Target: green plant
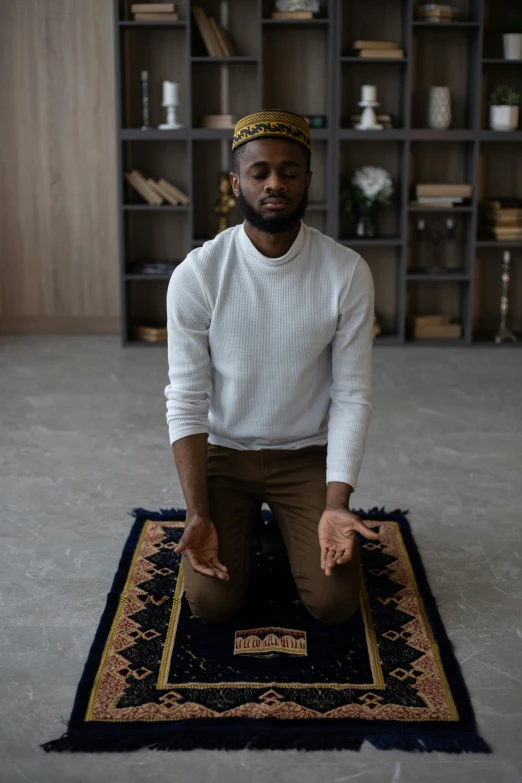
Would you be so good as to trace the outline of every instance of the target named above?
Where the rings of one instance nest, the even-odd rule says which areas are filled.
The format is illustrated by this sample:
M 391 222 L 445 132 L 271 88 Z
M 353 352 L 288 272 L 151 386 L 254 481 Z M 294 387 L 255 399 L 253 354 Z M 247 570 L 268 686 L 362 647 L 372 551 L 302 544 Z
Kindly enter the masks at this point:
M 520 94 L 515 92 L 512 88 L 507 85 L 500 85 L 495 88 L 490 95 L 489 104 L 495 106 L 518 106 L 520 102 Z
M 500 25 L 500 32 L 503 34 L 522 34 L 522 11 L 515 9 L 511 9 L 511 11 L 505 15 Z

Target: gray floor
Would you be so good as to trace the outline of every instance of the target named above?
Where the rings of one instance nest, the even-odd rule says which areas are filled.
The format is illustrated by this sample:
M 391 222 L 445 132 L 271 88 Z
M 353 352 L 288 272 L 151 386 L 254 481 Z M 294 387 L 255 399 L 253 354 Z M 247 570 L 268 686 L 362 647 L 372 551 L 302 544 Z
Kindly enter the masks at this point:
M 379 751 L 365 744 L 360 752 L 259 751 L 166 753 L 146 750 L 124 755 L 44 754 L 38 744 L 61 735 L 131 520 L 128 511 L 139 505 L 150 509 L 184 505 L 167 436 L 163 390 L 168 380 L 164 348 L 121 348 L 117 338 L 63 337 L 13 337 L 0 339 L 0 531 L 1 643 L 0 712 L 0 781 L 54 783 L 142 781 L 275 781 L 389 783 L 514 782 L 522 780 L 521 554 L 522 352 L 506 348 L 375 348 L 374 410 L 360 482 L 352 502 L 357 508 L 378 505 L 407 508 L 438 603 L 473 699 L 481 732 L 494 748 L 493 756 L 422 754 Z

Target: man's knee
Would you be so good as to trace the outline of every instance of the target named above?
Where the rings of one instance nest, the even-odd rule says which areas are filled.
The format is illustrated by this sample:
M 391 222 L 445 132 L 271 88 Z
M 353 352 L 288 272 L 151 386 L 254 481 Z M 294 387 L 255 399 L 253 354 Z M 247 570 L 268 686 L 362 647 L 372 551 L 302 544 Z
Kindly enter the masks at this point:
M 206 624 L 220 624 L 234 617 L 244 604 L 244 597 L 240 589 L 227 590 L 224 584 L 216 584 L 204 585 L 198 589 L 193 589 L 186 596 L 193 615 Z M 219 580 L 209 577 L 213 583 Z
M 344 593 L 343 594 L 324 597 L 319 597 L 315 600 L 305 603 L 306 608 L 319 621 L 327 625 L 339 625 L 348 621 L 359 608 L 360 603 L 358 595 L 351 595 Z

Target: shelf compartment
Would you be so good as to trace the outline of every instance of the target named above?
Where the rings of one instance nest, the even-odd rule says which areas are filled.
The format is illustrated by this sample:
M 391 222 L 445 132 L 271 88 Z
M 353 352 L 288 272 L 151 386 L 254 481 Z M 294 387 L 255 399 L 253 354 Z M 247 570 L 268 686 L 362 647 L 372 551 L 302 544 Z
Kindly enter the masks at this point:
M 350 56 L 353 51 L 353 43 L 357 40 L 385 40 L 395 42 L 399 48 L 404 48 L 403 30 L 406 26 L 404 12 L 406 5 L 402 0 L 366 0 L 364 9 L 365 13 L 361 13 L 361 8 L 358 3 L 346 2 L 339 3 L 341 10 L 340 16 L 341 56 Z
M 218 60 L 210 61 L 203 57 L 192 63 L 192 122 L 194 129 L 203 130 L 217 130 L 201 128 L 202 119 L 205 115 L 220 114 L 222 110 L 221 103 L 222 91 L 221 86 L 222 76 L 221 72 L 222 68 Z M 239 118 L 258 110 L 257 94 L 258 74 L 257 59 L 253 58 L 241 59 L 236 62 L 232 62 L 232 58 L 223 58 L 222 62 L 227 64 L 228 76 L 229 113 Z M 233 134 L 233 129 L 224 128 L 225 133 Z
M 125 274 L 133 274 L 130 267 L 134 263 L 152 260 L 158 261 L 181 262 L 187 255 L 190 249 L 189 244 L 189 228 L 187 218 L 187 213 L 179 213 L 161 210 L 163 211 L 133 211 L 124 213 L 124 230 L 127 266 Z
M 339 235 L 344 238 L 356 237 L 356 221 L 352 213 L 344 210 L 342 206 L 342 193 L 349 184 L 355 171 L 367 165 L 381 167 L 388 171 L 391 176 L 394 188 L 394 194 L 392 203 L 388 205 L 382 205 L 378 219 L 378 227 L 382 237 L 382 244 L 396 243 L 401 236 L 400 223 L 400 206 L 402 202 L 402 174 L 405 151 L 405 143 L 384 139 L 377 141 L 370 140 L 363 144 L 353 145 L 346 141 L 341 141 L 339 147 L 339 167 L 338 186 L 340 195 L 339 206 Z M 377 242 L 376 238 L 362 240 L 368 242 Z
M 468 319 L 470 280 L 470 276 L 466 275 L 464 279 L 454 279 L 454 275 L 441 277 L 437 274 L 436 279 L 428 279 L 423 275 L 418 278 L 412 279 L 407 279 L 406 302 L 406 318 L 405 325 L 407 342 L 432 344 L 436 340 L 413 340 L 413 317 L 436 313 L 448 317 L 452 323 L 460 323 L 462 328 L 461 338 L 434 338 L 444 344 L 463 344 L 469 341 L 468 328 Z
M 500 325 L 502 259 L 503 252 L 499 248 L 489 246 L 482 246 L 477 254 L 475 269 L 473 326 L 474 335 L 481 336 L 483 340 L 487 335 L 491 335 L 491 341 L 493 345 L 493 335 L 497 333 Z M 510 280 L 508 290 L 508 311 L 506 319 L 506 324 L 520 339 L 522 330 L 522 241 L 517 248 L 513 248 L 510 266 Z
M 184 29 L 159 29 L 156 25 L 156 29 L 146 27 L 138 29 L 133 27 L 122 30 L 121 41 L 121 57 L 126 66 L 123 70 L 121 82 L 122 108 L 122 125 L 126 128 L 141 128 L 142 121 L 141 70 L 147 70 L 149 75 L 149 120 L 152 127 L 156 128 L 165 121 L 165 110 L 162 106 L 162 80 L 168 78 L 179 83 L 180 105 L 177 114 L 178 122 L 185 125 L 189 122 L 188 78 L 186 66 L 186 37 Z M 163 22 L 159 27 L 163 27 L 167 24 Z
M 342 128 L 360 134 L 388 134 L 388 138 L 396 131 L 400 131 L 404 123 L 403 109 L 404 105 L 404 73 L 402 69 L 382 67 L 383 61 L 369 62 L 356 57 L 354 62 L 343 59 L 341 66 L 340 81 L 338 95 Z M 376 114 L 391 114 L 395 128 L 389 130 L 365 131 L 354 128 L 352 124 L 351 115 L 362 113 L 363 109 L 357 105 L 361 98 L 361 84 L 371 84 L 377 87 L 377 99 L 381 105 L 375 109 Z
M 328 20 L 313 20 L 300 25 L 295 22 L 279 24 L 277 19 L 276 24 L 266 23 L 263 35 L 263 56 L 262 105 L 266 107 L 281 107 L 305 116 L 318 115 L 326 115 L 328 128 L 331 126 L 331 119 L 328 115 L 331 86 L 328 78 L 329 70 L 328 64 L 329 56 L 328 45 L 329 37 L 326 33 L 328 28 Z M 314 138 L 321 138 L 316 134 L 327 129 L 317 129 Z M 321 22 L 320 26 L 311 22 Z
M 164 140 L 152 142 L 125 141 L 123 145 L 122 156 L 123 173 L 136 169 L 146 178 L 151 178 L 157 181 L 163 177 L 190 197 L 189 180 L 189 175 L 187 163 L 187 146 L 185 142 Z M 180 205 L 176 206 L 165 203 L 159 206 L 148 205 L 136 191 L 123 179 L 124 210 L 131 211 L 136 207 L 138 211 L 154 212 L 156 213 L 173 211 L 182 212 L 190 210 L 190 205 Z

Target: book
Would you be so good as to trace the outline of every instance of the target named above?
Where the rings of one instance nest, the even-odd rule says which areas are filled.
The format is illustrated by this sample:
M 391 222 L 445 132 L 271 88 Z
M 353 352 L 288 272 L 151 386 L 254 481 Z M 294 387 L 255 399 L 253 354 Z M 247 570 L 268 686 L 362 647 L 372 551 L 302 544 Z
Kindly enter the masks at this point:
M 165 200 L 173 206 L 177 206 L 181 203 L 177 197 L 173 195 L 171 191 L 163 188 L 163 187 L 160 183 L 155 181 L 154 186 L 155 190 L 161 195 L 162 195 Z
M 419 315 L 413 316 L 413 321 L 414 325 L 419 326 L 438 325 L 451 323 L 449 316 L 438 314 L 432 314 L 430 315 Z
M 450 198 L 455 197 L 468 198 L 472 198 L 473 189 L 472 185 L 468 184 L 438 183 L 418 183 L 413 186 L 417 198 L 424 197 L 443 197 Z
M 393 49 L 397 49 L 399 45 L 395 42 L 390 41 L 368 40 L 356 40 L 353 44 L 353 49 L 387 49 L 385 50 Z
M 413 333 L 414 339 L 422 340 L 433 339 L 447 339 L 452 338 L 459 339 L 462 335 L 462 325 L 457 323 L 449 323 L 445 324 L 436 324 L 424 327 L 414 327 Z
M 203 9 L 199 6 L 196 5 L 192 7 L 193 15 L 196 21 L 200 34 L 209 56 L 220 56 L 215 44 L 210 23 Z
M 229 32 L 223 25 L 219 24 L 218 26 L 220 31 L 222 40 L 227 50 L 228 56 L 237 56 L 237 52 L 230 38 Z
M 387 58 L 400 59 L 404 57 L 404 49 L 366 49 L 362 49 L 357 52 L 358 56 L 362 58 Z
M 163 178 L 162 178 L 157 182 L 162 188 L 163 192 L 167 191 L 171 193 L 174 198 L 178 199 L 181 204 L 186 205 L 190 203 L 189 197 L 182 191 Z
M 178 13 L 137 13 L 133 15 L 135 21 L 175 21 L 179 19 Z
M 150 188 L 145 179 L 138 171 L 134 170 L 131 172 L 125 172 L 124 176 L 127 181 L 142 197 L 148 204 L 157 206 L 163 203 L 164 199 L 154 190 Z
M 155 3 L 140 3 L 131 5 L 131 13 L 172 13 L 176 11 L 176 4 L 171 2 Z
M 211 17 L 208 18 L 210 24 L 215 43 L 217 47 L 220 52 L 219 56 L 226 57 L 228 56 L 228 52 L 225 44 L 223 40 L 222 41 L 221 31 L 215 19 Z
M 271 18 L 276 19 L 313 19 L 313 11 L 293 11 L 283 12 L 273 11 L 271 14 Z

